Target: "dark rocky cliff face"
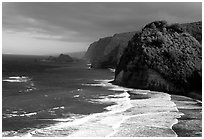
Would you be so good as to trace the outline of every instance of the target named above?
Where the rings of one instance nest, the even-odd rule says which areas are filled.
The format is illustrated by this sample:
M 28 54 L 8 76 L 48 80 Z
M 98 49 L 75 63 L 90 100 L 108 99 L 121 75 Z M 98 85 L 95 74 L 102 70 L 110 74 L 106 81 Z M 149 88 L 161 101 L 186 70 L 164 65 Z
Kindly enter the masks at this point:
M 117 64 L 123 52 L 124 48 L 126 48 L 127 45 L 129 40 L 132 38 L 135 33 L 136 32 L 127 32 L 129 33 L 125 33 L 115 34 L 115 35 L 111 37 L 107 37 L 100 39 L 97 41 L 91 44 L 87 51 L 85 55 L 85 58 L 89 60 L 92 65 L 92 67 L 96 68 L 100 68 L 115 67 Z
M 92 65 L 92 67 L 97 68 L 104 68 L 111 67 L 115 68 L 116 66 L 119 62 L 119 60 L 122 55 L 124 50 L 127 46 L 128 45 L 128 41 L 133 37 L 136 32 L 127 32 L 129 33 L 125 33 L 115 34 L 114 36 L 102 38 L 99 40 L 91 44 L 87 51 L 85 55 L 85 59 L 89 60 Z M 176 24 L 172 25 L 172 28 L 177 28 L 177 30 L 178 32 L 178 29 L 184 31 L 182 32 L 187 32 L 190 34 L 200 42 L 201 45 L 202 37 L 202 22 L 200 21 L 198 22 L 188 23 L 180 24 Z
M 157 21 L 151 23 L 147 25 L 130 40 L 127 47 L 124 51 L 117 66 L 115 74 L 115 78 L 114 83 L 125 86 L 143 89 L 147 89 L 168 92 L 180 93 L 184 93 L 197 90 L 201 90 L 202 86 L 202 77 L 201 73 L 202 63 L 202 57 L 201 44 L 194 37 L 187 33 L 177 25 L 169 25 L 164 21 Z
M 181 27 L 184 32 L 188 32 L 190 34 L 200 42 L 201 45 L 202 43 L 202 22 L 200 21 L 198 22 L 189 23 L 181 24 Z

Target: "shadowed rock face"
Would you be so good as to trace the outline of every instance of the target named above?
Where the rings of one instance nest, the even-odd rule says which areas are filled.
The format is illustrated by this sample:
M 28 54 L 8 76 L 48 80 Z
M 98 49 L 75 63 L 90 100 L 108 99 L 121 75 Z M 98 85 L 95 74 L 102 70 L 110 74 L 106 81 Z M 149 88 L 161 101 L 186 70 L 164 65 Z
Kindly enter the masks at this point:
M 201 90 L 202 83 L 201 66 L 202 62 L 201 45 L 194 37 L 187 33 L 178 26 L 174 24 L 175 25 L 169 25 L 164 21 L 157 21 L 151 23 L 147 25 L 139 32 L 135 34 L 133 38 L 129 42 L 127 48 L 125 49 L 117 66 L 115 74 L 115 83 L 117 84 L 135 88 L 146 89 L 161 91 L 178 93 L 184 93 L 187 91 Z
M 136 32 L 129 32 L 127 33 L 123 33 L 115 34 L 114 36 L 102 38 L 95 42 L 91 44 L 87 51 L 85 55 L 85 59 L 89 60 L 92 65 L 92 67 L 97 68 L 106 68 L 111 67 L 115 68 L 116 66 L 119 62 L 119 60 L 122 55 L 124 50 L 127 46 L 128 45 L 128 41 L 133 37 Z M 190 34 L 200 42 L 201 45 L 202 37 L 202 23 L 201 21 L 199 22 L 188 23 L 182 24 L 174 24 L 170 26 L 178 31 L 176 32 L 187 32 Z
M 135 33 L 136 32 L 127 32 L 129 33 L 125 33 L 115 34 L 115 35 L 111 37 L 107 37 L 100 39 L 97 41 L 91 44 L 87 51 L 85 55 L 85 58 L 89 60 L 92 65 L 92 67 L 96 68 L 100 68 L 115 67 L 119 60 L 122 54 L 124 49 L 127 45 L 129 40 L 132 38 Z
M 181 27 L 184 32 L 188 32 L 190 34 L 200 42 L 201 45 L 202 43 L 202 22 L 200 21 L 198 22 L 189 23 L 181 24 Z

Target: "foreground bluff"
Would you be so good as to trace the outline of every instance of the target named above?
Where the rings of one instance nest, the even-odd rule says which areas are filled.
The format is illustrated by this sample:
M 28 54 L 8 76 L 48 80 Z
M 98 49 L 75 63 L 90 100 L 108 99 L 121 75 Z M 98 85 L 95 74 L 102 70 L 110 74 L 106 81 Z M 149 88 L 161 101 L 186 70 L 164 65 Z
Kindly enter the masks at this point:
M 100 68 L 115 67 L 117 64 L 122 54 L 125 47 L 127 46 L 128 42 L 133 36 L 136 32 L 126 32 L 128 33 L 123 33 L 112 35 L 114 36 L 102 38 L 95 42 L 91 44 L 87 51 L 85 55 L 85 58 L 89 60 L 92 65 L 92 67 L 96 68 Z
M 190 34 L 200 42 L 201 45 L 202 41 L 202 22 L 200 21 L 196 22 L 188 23 L 180 24 L 180 28 L 185 32 L 188 32 Z
M 102 38 L 95 42 L 91 44 L 87 51 L 85 55 L 85 58 L 89 60 L 92 65 L 92 67 L 97 68 L 102 68 L 113 67 L 115 68 L 118 63 L 120 58 L 123 53 L 124 50 L 127 46 L 129 40 L 133 37 L 136 32 L 126 32 L 128 33 L 123 33 L 115 34 L 114 36 Z M 202 38 L 202 22 L 200 21 L 198 22 L 188 23 L 180 24 L 179 26 L 183 31 L 187 32 L 197 39 L 201 44 Z
M 201 44 L 192 36 L 188 33 L 184 32 L 177 24 L 169 25 L 164 21 L 157 21 L 151 23 L 147 25 L 139 32 L 135 34 L 133 38 L 129 42 L 127 48 L 125 49 L 117 66 L 115 74 L 115 78 L 114 83 L 125 86 L 143 89 L 147 89 L 161 91 L 179 93 L 184 93 L 193 91 L 197 91 L 201 93 L 202 81 L 201 69 L 202 59 Z

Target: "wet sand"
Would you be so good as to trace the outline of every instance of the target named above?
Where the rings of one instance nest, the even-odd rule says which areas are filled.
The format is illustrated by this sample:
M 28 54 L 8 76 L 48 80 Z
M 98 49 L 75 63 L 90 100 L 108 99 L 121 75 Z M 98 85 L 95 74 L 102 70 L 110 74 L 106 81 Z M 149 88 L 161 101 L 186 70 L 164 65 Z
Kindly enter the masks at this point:
M 190 98 L 181 96 L 172 95 L 172 100 L 176 105 L 179 111 L 180 112 L 184 114 L 179 118 L 178 119 L 178 123 L 173 126 L 173 130 L 177 133 L 178 137 L 202 137 L 202 103 Z
M 202 137 L 202 103 L 194 99 L 188 97 L 175 95 L 171 95 L 169 100 L 164 97 L 160 99 L 160 103 L 155 101 L 150 101 L 150 105 L 146 105 L 143 109 L 143 111 L 140 111 L 137 109 L 137 100 L 141 101 L 141 103 L 138 103 L 142 107 L 144 101 L 149 101 L 150 93 L 149 91 L 148 94 L 144 94 L 130 95 L 131 102 L 134 106 L 125 113 L 130 112 L 132 116 L 126 119 L 120 126 L 111 136 L 116 137 Z
M 111 135 L 109 136 L 114 137 L 177 137 L 177 134 L 172 130 L 172 126 L 178 122 L 177 118 L 179 118 L 180 114 L 175 106 L 175 103 L 172 102 L 169 94 L 151 91 L 146 91 L 146 94 L 143 90 L 142 93 L 140 93 L 135 96 L 130 96 L 131 100 L 132 108 L 131 108 L 124 112 L 124 114 L 129 116 L 123 121 L 118 129 Z

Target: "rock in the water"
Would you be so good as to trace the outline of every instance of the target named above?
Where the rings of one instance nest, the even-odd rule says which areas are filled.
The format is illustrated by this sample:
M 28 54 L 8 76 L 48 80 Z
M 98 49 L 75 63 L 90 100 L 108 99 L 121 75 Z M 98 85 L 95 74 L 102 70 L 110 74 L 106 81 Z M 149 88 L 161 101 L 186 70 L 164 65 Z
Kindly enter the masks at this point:
M 59 62 L 72 62 L 74 60 L 68 55 L 60 54 L 59 57 L 57 57 L 56 61 Z
M 166 21 L 155 21 L 145 26 L 140 32 L 136 33 L 129 43 L 122 56 L 118 65 L 117 66 L 115 74 L 115 83 L 117 84 L 135 88 L 146 89 L 161 91 L 178 93 L 185 93 L 189 91 L 196 90 L 201 90 L 202 84 L 201 82 L 202 80 L 201 70 L 202 66 L 202 56 L 201 45 L 194 37 L 187 33 L 183 30 L 177 25 L 168 25 Z
M 57 57 L 50 56 L 46 59 L 42 61 L 48 62 L 52 62 L 61 63 L 73 62 L 73 59 L 68 55 L 61 54 Z

